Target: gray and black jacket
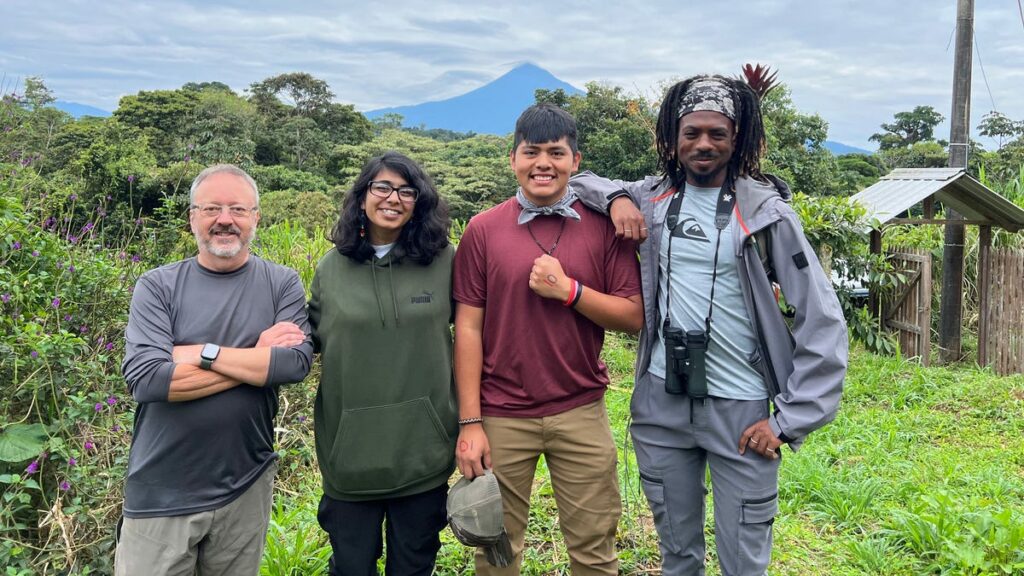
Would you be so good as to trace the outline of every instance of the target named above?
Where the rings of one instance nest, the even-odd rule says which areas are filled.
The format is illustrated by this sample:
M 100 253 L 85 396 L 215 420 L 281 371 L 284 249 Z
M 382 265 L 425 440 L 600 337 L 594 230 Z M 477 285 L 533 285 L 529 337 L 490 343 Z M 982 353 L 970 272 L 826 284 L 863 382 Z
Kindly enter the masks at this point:
M 763 375 L 775 408 L 768 422 L 776 435 L 796 450 L 808 434 L 833 420 L 839 405 L 848 360 L 848 335 L 841 307 L 830 282 L 805 237 L 798 217 L 784 199 L 790 192 L 782 180 L 765 183 L 749 178 L 740 178 L 736 183 L 736 217 L 739 225 L 734 227 L 734 245 L 742 291 L 754 332 L 757 336 L 757 357 L 753 361 Z M 661 229 L 666 218 L 672 195 L 671 186 L 661 178 L 650 176 L 639 182 L 626 182 L 602 178 L 590 172 L 584 172 L 570 179 L 573 188 L 586 205 L 606 214 L 611 200 L 625 192 L 640 209 L 651 232 L 647 240 L 639 246 L 645 320 L 640 336 L 636 367 L 637 379 L 648 370 L 652 351 L 656 348 L 659 313 L 657 309 L 657 299 Z M 775 292 L 760 256 L 756 238 L 764 238 L 763 229 L 770 240 L 769 260 L 775 281 L 780 285 L 787 304 L 795 310 L 791 329 L 780 311 Z

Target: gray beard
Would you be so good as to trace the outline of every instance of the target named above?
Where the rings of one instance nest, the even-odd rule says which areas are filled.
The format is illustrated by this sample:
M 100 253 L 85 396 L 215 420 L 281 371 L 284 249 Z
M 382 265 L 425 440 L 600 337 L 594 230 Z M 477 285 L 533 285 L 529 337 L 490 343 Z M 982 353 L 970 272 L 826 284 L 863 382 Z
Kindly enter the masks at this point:
M 252 231 L 248 236 L 239 236 L 239 242 L 232 247 L 221 247 L 215 244 L 215 238 L 211 237 L 209 240 L 202 242 L 209 253 L 217 257 L 224 258 L 232 258 L 239 254 L 244 249 L 248 250 L 252 243 L 256 231 Z

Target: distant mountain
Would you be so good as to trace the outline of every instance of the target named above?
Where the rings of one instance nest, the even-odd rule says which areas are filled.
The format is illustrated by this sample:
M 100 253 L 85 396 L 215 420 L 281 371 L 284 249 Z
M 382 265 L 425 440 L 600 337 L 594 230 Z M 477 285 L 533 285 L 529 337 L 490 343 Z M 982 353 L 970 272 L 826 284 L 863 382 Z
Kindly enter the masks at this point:
M 865 154 L 870 155 L 874 153 L 872 151 L 847 145 L 839 142 L 826 140 L 824 143 L 824 147 L 830 151 L 831 151 L 834 156 L 840 156 L 848 154 Z
M 83 116 L 88 116 L 107 117 L 111 116 L 111 112 L 106 111 L 95 107 L 78 103 L 57 100 L 52 105 L 52 106 L 69 114 L 74 118 L 77 119 Z
M 527 63 L 518 66 L 490 83 L 462 95 L 440 101 L 368 111 L 364 114 L 371 119 L 390 113 L 402 114 L 404 126 L 447 129 L 453 131 L 503 135 L 512 132 L 516 121 L 522 110 L 535 102 L 534 92 L 538 89 L 554 90 L 561 88 L 569 94 L 583 94 L 582 90 L 560 80 L 545 70 L 535 65 Z

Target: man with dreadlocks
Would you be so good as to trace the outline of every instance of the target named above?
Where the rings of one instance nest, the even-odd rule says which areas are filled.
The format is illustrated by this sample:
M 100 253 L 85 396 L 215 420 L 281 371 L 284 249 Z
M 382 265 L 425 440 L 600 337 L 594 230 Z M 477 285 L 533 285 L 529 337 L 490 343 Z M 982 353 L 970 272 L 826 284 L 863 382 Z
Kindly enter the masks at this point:
M 840 305 L 787 199 L 790 194 L 785 183 L 759 170 L 765 139 L 758 96 L 745 81 L 716 76 L 696 76 L 673 85 L 662 102 L 656 132 L 661 175 L 632 183 L 606 180 L 585 172 L 571 182 L 586 205 L 610 212 L 618 236 L 644 241 L 640 253 L 645 320 L 639 342 L 631 427 L 642 485 L 654 515 L 666 575 L 704 574 L 705 473 L 709 467 L 714 498 L 715 538 L 723 575 L 766 575 L 772 544 L 772 524 L 778 508 L 778 473 L 782 443 L 796 450 L 807 435 L 835 418 L 847 365 L 847 333 Z M 788 306 L 795 310 L 791 331 L 780 309 L 774 286 L 780 286 Z

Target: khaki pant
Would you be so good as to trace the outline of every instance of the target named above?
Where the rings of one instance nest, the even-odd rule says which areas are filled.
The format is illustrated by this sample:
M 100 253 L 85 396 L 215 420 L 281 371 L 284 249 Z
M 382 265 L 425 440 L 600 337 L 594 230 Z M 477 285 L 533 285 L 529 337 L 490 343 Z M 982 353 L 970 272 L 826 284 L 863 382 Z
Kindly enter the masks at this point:
M 574 575 L 617 575 L 618 563 L 615 550 L 615 533 L 622 509 L 616 471 L 617 452 L 611 432 L 604 399 L 557 415 L 540 418 L 512 418 L 486 417 L 483 425 L 489 441 L 493 468 L 501 487 L 505 525 L 515 557 L 512 566 L 502 569 L 491 566 L 479 549 L 476 556 L 477 574 L 485 576 L 519 574 L 522 558 L 532 484 L 540 454 L 544 454 L 550 475 L 562 530 Z
M 254 576 L 258 574 L 265 543 L 271 508 L 273 483 L 279 465 L 275 461 L 240 497 L 218 509 L 182 516 L 143 518 L 124 518 L 115 555 L 115 576 Z

